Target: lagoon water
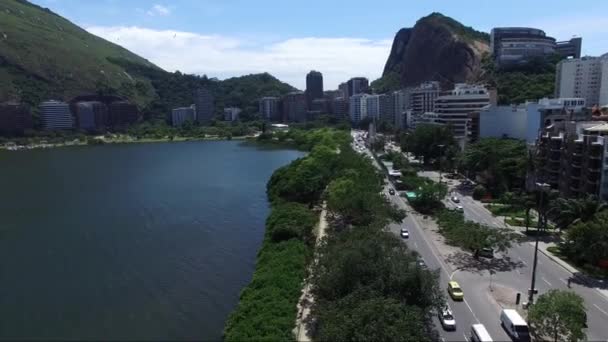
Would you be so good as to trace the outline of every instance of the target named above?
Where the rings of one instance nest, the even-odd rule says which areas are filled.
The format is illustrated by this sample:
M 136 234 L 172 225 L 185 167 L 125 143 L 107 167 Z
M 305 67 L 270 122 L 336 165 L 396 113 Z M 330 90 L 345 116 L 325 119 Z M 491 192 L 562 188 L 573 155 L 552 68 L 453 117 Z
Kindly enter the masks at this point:
M 274 170 L 301 156 L 301 152 L 291 150 L 263 149 L 233 141 L 92 146 L 0 153 L 0 339 L 185 340 L 220 340 L 225 320 L 238 301 L 239 292 L 250 281 L 255 265 L 255 256 L 263 238 L 265 220 L 269 211 L 265 190 L 266 183 Z

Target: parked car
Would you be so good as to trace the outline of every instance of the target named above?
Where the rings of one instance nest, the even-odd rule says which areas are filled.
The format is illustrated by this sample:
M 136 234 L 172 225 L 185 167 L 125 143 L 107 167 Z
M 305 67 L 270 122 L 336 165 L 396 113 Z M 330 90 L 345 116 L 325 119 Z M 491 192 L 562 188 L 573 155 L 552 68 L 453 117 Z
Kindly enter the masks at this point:
M 416 263 L 419 268 L 423 269 L 427 269 L 428 267 L 424 261 L 423 259 L 419 258 Z
M 479 253 L 479 256 L 487 258 L 493 258 L 494 256 L 494 250 L 491 248 L 482 248 Z
M 462 213 L 464 213 L 464 209 L 463 206 L 459 205 L 456 207 L 456 211 Z
M 451 200 L 455 203 L 460 203 L 460 201 L 458 197 L 456 196 L 452 196 Z
M 401 228 L 400 234 L 402 238 L 407 239 L 409 238 L 409 231 L 407 229 L 403 228 L 402 230 Z
M 442 327 L 446 330 L 456 330 L 456 324 L 455 319 L 452 312 L 448 306 L 446 306 L 438 312 L 438 317 L 441 323 Z
M 459 284 L 455 281 L 451 281 L 449 282 L 448 283 L 448 290 L 447 288 L 448 293 L 453 300 L 463 300 L 464 298 L 464 294 Z
M 395 190 L 393 189 L 389 189 L 389 194 L 391 195 L 395 195 Z

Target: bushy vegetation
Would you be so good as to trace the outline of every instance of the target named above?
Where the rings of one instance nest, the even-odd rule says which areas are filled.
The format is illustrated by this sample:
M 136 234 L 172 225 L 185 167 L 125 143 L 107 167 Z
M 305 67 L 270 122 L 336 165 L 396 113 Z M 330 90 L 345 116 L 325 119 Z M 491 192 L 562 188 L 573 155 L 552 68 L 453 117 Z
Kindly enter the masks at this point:
M 465 26 L 452 18 L 437 12 L 432 12 L 429 16 L 421 18 L 420 20 L 426 20 L 431 21 L 440 25 L 444 25 L 448 27 L 452 32 L 465 39 L 470 41 L 473 40 L 481 41 L 489 44 L 490 39 L 490 35 L 485 32 L 478 31 L 471 27 Z
M 528 100 L 535 101 L 544 97 L 552 97 L 554 93 L 555 81 L 555 74 L 556 64 L 559 62 L 560 56 L 552 56 L 548 58 L 539 58 L 532 60 L 527 64 L 511 70 L 497 70 L 493 60 L 489 54 L 485 54 L 482 58 L 482 68 L 484 75 L 483 80 L 491 87 L 496 88 L 498 95 L 498 103 L 504 105 L 523 103 Z
M 460 159 L 460 163 L 459 168 L 472 177 L 475 176 L 479 177 L 488 191 L 495 195 L 499 195 L 507 191 L 511 191 L 524 188 L 527 168 L 527 148 L 525 142 L 511 139 L 484 138 L 476 143 L 467 146 Z M 482 190 L 478 190 L 477 198 Z
M 500 251 L 506 251 L 511 247 L 511 243 L 517 239 L 517 235 L 508 229 L 502 228 L 493 228 L 470 221 L 466 221 L 461 213 L 447 210 L 443 210 L 436 216 L 439 227 L 439 231 L 444 237 L 447 243 L 471 251 L 477 258 L 482 249 L 489 248 Z
M 425 164 L 435 163 L 439 166 L 446 168 L 450 168 L 449 161 L 454 160 L 459 150 L 453 134 L 449 127 L 440 125 L 423 124 L 417 126 L 414 131 L 400 138 L 402 151 L 406 151 L 423 160 Z
M 590 221 L 581 221 L 570 227 L 566 233 L 566 241 L 561 246 L 562 253 L 578 265 L 589 265 L 597 267 L 601 261 L 608 262 L 608 211 L 603 211 L 595 215 Z
M 402 88 L 401 83 L 401 76 L 396 72 L 392 71 L 375 80 L 371 82 L 370 86 L 374 93 L 381 94 L 387 93 L 398 90 Z
M 528 315 L 528 319 L 532 333 L 537 340 L 550 341 L 584 341 L 585 337 L 586 311 L 583 298 L 574 292 L 553 289 L 539 296 L 535 304 L 531 306 Z
M 322 176 L 309 186 L 302 184 L 299 177 L 306 175 L 311 169 L 327 172 L 333 171 L 330 166 L 337 155 L 336 147 L 339 141 L 348 140 L 348 131 L 327 130 L 302 132 L 299 142 L 313 150 L 309 155 L 275 171 L 267 186 L 267 192 L 272 204 L 272 210 L 266 224 L 265 238 L 257 259 L 255 272 L 252 281 L 241 293 L 240 302 L 229 318 L 225 326 L 224 337 L 226 341 L 250 341 L 269 340 L 274 341 L 293 340 L 292 332 L 297 314 L 297 304 L 312 255 L 314 237 L 312 233 L 319 216 L 309 208 L 319 200 L 320 194 L 329 181 L 326 175 Z M 306 193 L 298 193 L 304 188 Z M 290 181 L 291 177 L 297 180 Z

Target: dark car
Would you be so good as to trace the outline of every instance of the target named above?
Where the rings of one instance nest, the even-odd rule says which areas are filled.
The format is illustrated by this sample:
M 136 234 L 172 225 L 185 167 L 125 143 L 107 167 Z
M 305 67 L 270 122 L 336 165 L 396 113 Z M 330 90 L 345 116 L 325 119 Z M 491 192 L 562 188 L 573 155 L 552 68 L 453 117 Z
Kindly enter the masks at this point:
M 395 190 L 393 189 L 389 189 L 389 194 L 391 195 L 395 195 Z
M 419 268 L 424 269 L 428 268 L 426 264 L 423 259 L 418 259 L 416 263 Z
M 494 256 L 494 252 L 492 248 L 482 248 L 480 252 L 479 251 L 479 256 L 487 258 L 493 258 Z

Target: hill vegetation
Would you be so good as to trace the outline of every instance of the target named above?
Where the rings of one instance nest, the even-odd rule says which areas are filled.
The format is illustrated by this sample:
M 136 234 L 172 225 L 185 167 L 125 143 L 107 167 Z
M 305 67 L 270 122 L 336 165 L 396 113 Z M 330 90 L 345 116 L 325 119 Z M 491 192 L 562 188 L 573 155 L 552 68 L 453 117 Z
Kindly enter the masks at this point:
M 35 108 L 43 100 L 50 99 L 69 100 L 80 95 L 117 95 L 126 98 L 137 105 L 144 113 L 146 119 L 164 118 L 172 107 L 187 106 L 193 103 L 193 90 L 200 86 L 208 86 L 215 96 L 218 113 L 224 105 L 242 107 L 244 119 L 257 112 L 256 97 L 284 94 L 295 89 L 268 74 L 249 75 L 221 81 L 204 76 L 186 75 L 179 72 L 168 73 L 147 60 L 119 46 L 94 35 L 49 10 L 23 0 L 1 0 L 0 5 L 0 87 L 0 102 L 12 100 L 20 101 Z

